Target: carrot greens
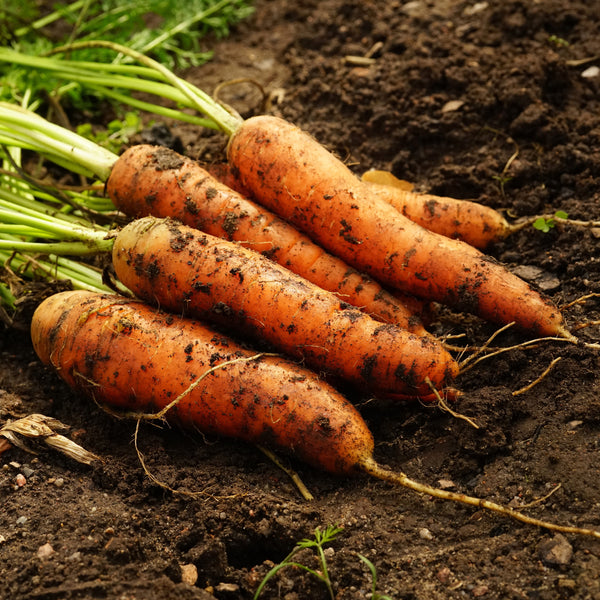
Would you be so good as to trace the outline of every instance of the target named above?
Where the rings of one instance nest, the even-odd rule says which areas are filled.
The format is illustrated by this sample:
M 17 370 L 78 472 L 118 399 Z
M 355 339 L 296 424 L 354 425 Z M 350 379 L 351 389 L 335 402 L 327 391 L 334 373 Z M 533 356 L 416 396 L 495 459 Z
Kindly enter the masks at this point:
M 150 55 L 171 69 L 180 69 L 204 63 L 213 55 L 203 47 L 203 39 L 210 34 L 219 37 L 227 36 L 231 26 L 248 17 L 253 11 L 251 0 L 188 0 L 184 3 L 173 0 L 77 0 L 58 6 L 49 14 L 40 15 L 37 2 L 26 0 L 10 10 L 5 6 L 0 7 L 0 41 L 3 45 L 33 56 L 39 56 L 52 51 L 57 45 L 85 40 L 96 39 L 125 44 L 142 53 Z M 51 78 L 30 78 L 15 64 L 7 64 L 0 72 L 4 81 L 0 98 L 18 101 L 26 88 L 52 90 L 55 83 Z M 77 59 L 95 62 L 107 60 L 108 52 L 86 49 L 78 53 Z M 83 99 L 72 85 L 69 91 L 71 101 L 84 102 L 88 109 L 95 109 L 92 99 Z M 129 60 L 125 55 L 110 56 L 110 61 L 123 62 Z M 57 39 L 48 35 L 50 25 L 53 33 L 61 31 L 67 32 Z

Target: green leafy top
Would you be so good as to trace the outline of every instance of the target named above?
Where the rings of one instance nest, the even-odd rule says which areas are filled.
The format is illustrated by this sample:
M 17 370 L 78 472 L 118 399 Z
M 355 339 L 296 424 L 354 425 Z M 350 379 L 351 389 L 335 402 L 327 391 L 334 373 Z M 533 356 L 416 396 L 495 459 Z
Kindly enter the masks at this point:
M 58 46 L 76 41 L 99 39 L 126 45 L 130 48 L 154 58 L 169 69 L 180 69 L 204 63 L 211 57 L 211 53 L 202 48 L 202 40 L 209 32 L 218 37 L 227 35 L 232 25 L 252 14 L 251 0 L 120 0 L 76 0 L 55 8 L 54 12 L 42 17 L 38 14 L 35 0 L 24 0 L 13 10 L 0 6 L 0 44 L 34 56 L 42 56 L 50 53 Z M 39 90 L 52 91 L 60 84 L 48 74 L 32 78 L 30 72 L 9 64 L 0 66 L 0 100 L 22 103 L 26 94 L 37 96 Z M 82 61 L 123 63 L 131 61 L 126 55 L 116 56 L 107 49 L 89 48 L 76 51 L 69 57 Z M 78 86 L 70 85 L 66 92 L 84 106 L 87 100 L 81 98 Z M 56 31 L 63 31 L 64 35 L 56 36 Z M 50 27 L 53 34 L 50 38 Z

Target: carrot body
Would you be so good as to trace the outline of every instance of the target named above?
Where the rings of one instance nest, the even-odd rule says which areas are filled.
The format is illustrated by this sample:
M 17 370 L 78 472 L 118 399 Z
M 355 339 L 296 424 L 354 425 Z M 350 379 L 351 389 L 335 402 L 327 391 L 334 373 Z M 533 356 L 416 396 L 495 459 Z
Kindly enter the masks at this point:
M 173 312 L 211 320 L 257 339 L 264 339 L 280 350 L 306 361 L 307 365 L 352 382 L 381 396 L 431 394 L 427 377 L 438 390 L 458 375 L 458 365 L 433 337 L 418 336 L 394 325 L 377 322 L 366 314 L 344 304 L 335 296 L 263 256 L 234 243 L 201 232 L 194 228 L 169 220 L 146 217 L 125 226 L 116 237 L 113 252 L 113 265 L 120 280 L 140 298 Z
M 343 300 L 366 311 L 382 321 L 394 323 L 422 335 L 427 334 L 417 312 L 423 305 L 415 299 L 406 298 L 402 301 L 387 292 L 377 283 L 326 252 L 289 224 L 222 183 L 194 161 L 165 148 L 141 145 L 129 148 L 114 165 L 106 186 L 108 195 L 120 210 L 133 217 L 152 215 L 159 217 L 170 217 L 215 236 L 237 241 L 243 245 L 265 255 L 323 288 L 335 293 Z
M 51 296 L 38 307 L 32 320 L 31 331 L 34 348 L 42 361 L 53 366 L 69 385 L 114 408 L 129 412 L 156 413 L 184 393 L 204 372 L 226 361 L 254 355 L 230 339 L 197 322 L 162 313 L 142 303 L 113 296 L 71 290 Z M 373 453 L 373 440 L 366 424 L 355 408 L 329 385 L 321 381 L 310 371 L 280 357 L 265 356 L 255 360 L 234 363 L 213 371 L 185 395 L 166 415 L 168 420 L 186 428 L 280 448 L 315 466 L 331 472 L 346 473 L 354 471 L 365 456 Z
M 487 206 L 475 202 L 412 192 L 391 186 L 372 183 L 368 183 L 373 193 L 393 206 L 409 219 L 430 230 L 448 237 L 461 240 L 477 248 L 482 249 L 508 236 L 511 232 L 510 226 L 504 217 L 497 211 Z
M 510 273 L 507 269 L 468 244 L 432 232 L 413 222 L 371 191 L 369 184 L 360 181 L 345 165 L 305 132 L 277 117 L 261 116 L 246 120 L 232 136 L 228 146 L 228 160 L 237 169 L 242 184 L 251 190 L 257 200 L 313 237 L 315 241 L 356 268 L 369 274 L 384 284 L 476 314 L 492 322 L 505 323 L 515 322 L 519 326 L 536 334 L 570 336 L 564 326 L 561 313 L 526 283 Z
M 390 173 L 383 171 L 369 170 L 362 175 L 362 181 L 367 183 L 380 198 L 393 206 L 408 218 L 427 229 L 454 239 L 459 239 L 481 250 L 511 234 L 511 227 L 501 213 L 492 208 L 476 202 L 415 192 L 402 186 L 402 182 L 398 180 Z M 243 186 L 236 171 L 229 163 L 222 162 L 208 165 L 207 170 L 221 182 L 247 197 L 252 197 L 252 192 Z
M 395 323 L 421 335 L 428 333 L 421 324 L 428 321 L 430 307 L 414 296 L 396 291 L 385 291 L 376 284 L 377 290 L 366 287 L 363 283 L 359 283 L 354 293 L 360 292 L 355 301 L 351 301 L 352 295 L 343 291 L 347 287 L 345 278 L 339 283 L 338 269 L 332 268 L 320 268 L 320 261 L 318 272 L 315 264 L 310 271 L 317 271 L 314 275 L 310 272 L 301 272 L 281 259 L 279 263 L 302 275 L 314 283 L 337 294 L 341 299 L 345 299 L 351 304 L 365 307 L 365 312 L 386 322 Z M 242 185 L 238 175 L 228 162 L 220 162 L 210 164 L 206 166 L 207 171 L 224 185 L 250 199 L 253 198 L 253 193 Z M 399 302 L 401 306 L 407 308 L 411 315 L 406 321 L 399 316 L 392 318 L 388 318 L 390 295 L 394 298 L 393 303 Z M 364 274 L 359 274 L 362 279 L 370 279 Z M 380 302 L 384 303 L 384 307 L 376 308 Z M 349 273 L 356 272 L 348 266 Z M 324 257 L 334 256 L 324 253 Z M 333 257 L 336 261 L 341 259 Z
M 364 172 L 360 180 L 369 184 L 373 192 L 396 208 L 409 219 L 432 231 L 454 239 L 459 239 L 482 250 L 492 243 L 500 240 L 511 234 L 514 230 L 501 213 L 492 208 L 471 200 L 460 200 L 453 198 L 414 192 L 410 183 L 397 179 L 391 172 L 372 169 Z

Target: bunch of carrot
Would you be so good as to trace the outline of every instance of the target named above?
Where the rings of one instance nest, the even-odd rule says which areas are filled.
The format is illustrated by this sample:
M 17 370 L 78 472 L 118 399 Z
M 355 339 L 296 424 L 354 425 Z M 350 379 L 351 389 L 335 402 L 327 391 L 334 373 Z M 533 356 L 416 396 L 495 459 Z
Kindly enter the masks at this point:
M 142 301 L 86 292 L 68 292 L 51 297 L 38 307 L 32 323 L 32 339 L 40 359 L 54 366 L 65 381 L 102 402 L 128 411 L 149 412 L 169 408 L 169 417 L 185 426 L 285 449 L 312 464 L 335 473 L 365 472 L 438 497 L 469 503 L 560 530 L 575 530 L 542 523 L 488 502 L 430 488 L 382 468 L 373 460 L 373 437 L 355 408 L 315 373 L 287 358 L 257 355 L 196 318 L 268 343 L 274 348 L 317 369 L 359 385 L 364 391 L 385 397 L 436 396 L 460 374 L 457 363 L 436 339 L 404 313 L 376 281 L 396 290 L 472 312 L 496 323 L 513 323 L 537 335 L 570 337 L 559 311 L 531 287 L 469 244 L 428 230 L 406 216 L 303 131 L 280 119 L 263 115 L 243 121 L 201 96 L 205 114 L 230 136 L 227 160 L 242 188 L 250 191 L 261 207 L 216 181 L 195 163 L 162 148 L 133 147 L 117 159 L 104 152 L 100 161 L 88 158 L 77 166 L 102 178 L 115 205 L 134 217 L 146 215 L 109 236 L 114 269 L 120 281 Z M 0 134 L 63 164 L 73 158 L 74 137 L 34 116 L 0 106 Z M 367 305 L 377 319 L 339 299 L 347 294 L 360 304 L 360 286 L 374 286 L 371 300 L 385 299 L 387 315 L 374 303 Z M 340 274 L 334 282 L 330 272 L 319 274 L 319 261 Z M 354 297 L 344 279 L 349 276 L 355 283 Z M 40 131 L 28 138 L 32 122 Z M 55 142 L 64 133 L 66 148 Z M 186 92 L 197 94 L 188 84 L 181 84 Z M 80 146 L 93 153 L 88 142 Z

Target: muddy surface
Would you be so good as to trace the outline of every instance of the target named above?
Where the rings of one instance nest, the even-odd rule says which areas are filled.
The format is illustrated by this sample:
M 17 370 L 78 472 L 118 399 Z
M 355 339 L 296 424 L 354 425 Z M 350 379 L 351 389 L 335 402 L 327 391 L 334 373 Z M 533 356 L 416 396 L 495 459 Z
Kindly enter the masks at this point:
M 336 599 L 351 600 L 371 597 L 371 575 L 356 553 L 366 556 L 377 567 L 377 591 L 396 599 L 476 598 L 495 599 L 600 598 L 600 540 L 552 533 L 466 506 L 430 499 L 367 477 L 336 478 L 287 459 L 316 498 L 307 503 L 284 472 L 253 446 L 148 426 L 140 427 L 138 445 L 150 473 L 181 494 L 165 490 L 145 476 L 133 442 L 135 424 L 114 418 L 72 392 L 36 360 L 25 329 L 4 330 L 0 339 L 0 419 L 41 412 L 72 426 L 71 437 L 104 460 L 88 468 L 47 449 L 34 456 L 14 448 L 2 454 L 0 473 L 0 598 L 250 599 L 269 568 L 318 527 L 336 524 L 344 529 L 325 554 Z M 600 77 L 595 68 L 600 51 L 596 2 L 554 0 L 493 2 L 425 1 L 257 0 L 255 16 L 215 46 L 214 61 L 186 75 L 209 92 L 222 82 L 245 76 L 257 80 L 267 93 L 266 102 L 254 84 L 223 87 L 219 95 L 246 116 L 265 110 L 290 119 L 313 134 L 360 173 L 370 168 L 386 169 L 425 192 L 477 199 L 515 218 L 563 210 L 574 220 L 598 219 L 600 195 Z M 420 481 L 519 507 L 535 518 L 600 529 L 600 387 L 598 349 L 547 340 L 539 345 L 496 355 L 472 367 L 456 383 L 465 394 L 454 408 L 475 420 L 479 429 L 436 408 L 353 397 L 375 435 L 377 460 Z M 600 229 L 560 224 L 545 233 L 528 227 L 489 249 L 488 253 L 543 288 L 564 311 L 570 327 L 600 319 L 600 300 L 571 304 L 582 296 L 600 292 Z M 261 597 L 291 600 L 329 598 L 325 585 L 303 570 L 287 568 L 271 581 Z M 495 328 L 472 317 L 445 312 L 430 326 L 433 333 L 465 334 L 456 343 L 482 344 Z M 177 125 L 172 129 L 190 156 L 213 160 L 222 155 L 225 139 Z M 526 335 L 508 331 L 493 342 L 505 347 L 527 340 Z M 598 325 L 577 330 L 581 340 L 598 341 L 600 329 Z M 531 390 L 512 395 L 537 379 L 557 357 L 561 359 Z M 308 551 L 297 558 L 316 568 Z M 17 486 L 17 474 L 25 475 L 26 484 Z

